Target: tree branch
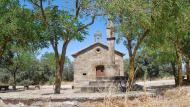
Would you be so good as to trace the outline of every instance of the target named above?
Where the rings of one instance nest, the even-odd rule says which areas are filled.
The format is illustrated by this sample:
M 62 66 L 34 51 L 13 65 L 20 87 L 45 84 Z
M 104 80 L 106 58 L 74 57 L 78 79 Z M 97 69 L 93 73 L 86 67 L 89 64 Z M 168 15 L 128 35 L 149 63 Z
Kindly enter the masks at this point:
M 40 5 L 36 2 L 35 2 L 32 0 L 30 0 L 31 3 L 37 7 L 40 8 Z
M 67 38 L 65 38 L 62 48 L 61 59 L 61 61 L 64 61 L 67 47 L 70 41 L 70 40 L 67 35 Z
M 47 23 L 45 13 L 43 7 L 43 5 L 42 0 L 40 0 L 40 7 L 42 14 L 42 16 L 44 20 L 44 23 L 47 27 Z
M 43 1 L 42 0 L 38 0 L 40 1 L 39 5 L 38 3 L 33 1 L 34 0 L 31 0 L 31 3 L 37 7 L 41 10 L 41 14 L 43 18 L 44 25 L 47 27 L 47 22 L 45 13 L 43 7 Z
M 134 49 L 133 54 L 133 56 L 135 56 L 137 52 L 138 49 L 145 38 L 149 32 L 149 29 L 146 29 L 143 34 L 137 42 L 137 44 Z
M 58 51 L 57 46 L 52 38 L 51 40 L 50 38 L 50 42 L 53 48 L 55 54 L 55 58 L 58 59 L 59 59 L 59 55 Z
M 79 27 L 77 31 L 80 31 L 86 28 L 94 23 L 95 21 L 96 16 L 92 16 L 92 18 L 91 22 L 83 26 Z
M 102 14 L 96 14 L 92 16 L 91 17 L 92 20 L 90 20 L 92 21 L 87 24 L 83 26 L 79 27 L 77 31 L 80 31 L 88 27 L 94 23 L 95 22 L 95 18 L 98 16 L 103 16 L 107 14 L 104 13 Z
M 81 7 L 79 5 L 79 0 L 76 0 L 76 4 L 75 7 L 76 5 L 75 9 L 76 7 L 75 19 L 77 19 L 79 15 Z

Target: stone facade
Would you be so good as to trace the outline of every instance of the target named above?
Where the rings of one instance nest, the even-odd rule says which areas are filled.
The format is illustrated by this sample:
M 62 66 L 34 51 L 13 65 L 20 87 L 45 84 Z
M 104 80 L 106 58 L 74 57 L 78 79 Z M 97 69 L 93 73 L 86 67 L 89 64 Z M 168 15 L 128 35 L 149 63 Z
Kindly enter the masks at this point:
M 93 81 L 97 79 L 97 77 L 105 77 L 109 76 L 110 72 L 111 74 L 112 72 L 109 68 L 108 70 L 110 71 L 106 71 L 109 66 L 109 55 L 108 46 L 103 44 L 99 42 L 97 43 L 95 43 L 84 49 L 74 54 L 73 53 L 74 61 L 74 83 L 80 83 L 84 82 Z M 123 58 L 124 54 L 120 52 L 115 50 L 114 52 L 115 56 L 115 63 L 114 65 L 116 69 L 117 67 L 117 73 L 113 73 L 117 75 L 114 76 L 122 76 L 124 75 L 123 64 Z
M 74 63 L 74 86 L 78 88 L 77 84 L 80 87 L 87 86 L 93 81 L 98 81 L 100 78 L 107 79 L 117 76 L 124 76 L 123 63 L 123 58 L 124 54 L 120 52 L 115 50 L 114 46 L 115 42 L 114 31 L 114 27 L 111 19 L 108 19 L 108 21 L 106 29 L 106 33 L 108 44 L 108 46 L 101 43 L 102 39 L 101 41 L 102 36 L 101 32 L 96 32 L 94 35 L 94 39 L 95 43 L 84 49 L 72 55 L 75 58 Z M 97 87 L 95 86 L 91 86 L 92 88 Z M 100 81 L 98 82 L 102 82 L 104 81 Z M 98 42 L 97 40 L 98 38 Z

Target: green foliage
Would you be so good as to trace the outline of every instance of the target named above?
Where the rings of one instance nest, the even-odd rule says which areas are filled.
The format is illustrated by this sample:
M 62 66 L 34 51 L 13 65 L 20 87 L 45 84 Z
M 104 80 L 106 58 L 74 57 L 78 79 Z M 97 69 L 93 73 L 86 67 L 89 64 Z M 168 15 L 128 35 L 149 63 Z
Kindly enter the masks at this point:
M 52 71 L 53 75 L 56 69 L 56 62 L 55 58 L 54 53 L 47 53 L 46 51 L 46 53 L 42 55 L 41 60 L 41 64 L 45 67 L 43 68 L 51 71 Z
M 158 61 L 160 61 L 163 63 L 171 63 L 171 65 L 173 69 L 173 73 L 175 78 L 177 77 L 178 78 L 174 80 L 179 80 L 175 83 L 179 85 L 182 83 L 182 52 L 186 53 L 188 49 L 188 44 L 187 42 L 189 37 L 190 23 L 190 19 L 189 15 L 190 8 L 189 1 L 185 0 L 162 0 L 158 1 L 154 1 L 153 3 L 153 7 L 154 7 L 152 11 L 153 16 L 152 19 L 151 30 L 150 34 L 152 35 L 149 39 L 147 43 L 149 42 L 148 46 L 151 46 L 151 48 L 157 48 L 157 50 L 159 50 L 156 54 L 160 56 Z M 178 65 L 178 72 L 176 72 L 176 68 L 175 66 L 176 62 Z M 170 57 L 167 56 L 171 55 L 170 56 Z
M 165 57 L 163 52 L 163 55 L 158 55 L 159 51 L 157 51 L 157 53 L 152 54 L 151 50 L 145 50 L 141 51 L 141 52 L 137 54 L 135 61 L 135 77 L 138 81 L 138 79 L 143 79 L 145 74 L 145 71 L 147 71 L 147 78 L 152 79 L 159 78 L 168 77 L 172 76 L 173 72 L 173 70 L 170 64 L 170 58 L 169 60 L 168 56 L 166 57 L 168 58 L 164 59 Z M 125 75 L 127 75 L 129 71 L 129 63 L 127 59 L 123 62 L 125 63 L 124 65 Z M 165 54 L 167 55 L 169 54 Z
M 158 42 L 161 42 L 165 40 L 168 42 L 174 42 L 174 44 L 177 40 L 180 41 L 180 45 L 184 36 L 189 36 L 188 34 L 190 27 L 190 18 L 189 13 L 190 9 L 189 2 L 186 0 L 162 0 L 160 1 L 155 1 L 153 2 L 154 10 L 152 10 L 153 16 L 154 14 L 152 25 L 152 35 L 155 35 L 152 37 L 156 37 L 156 40 L 161 40 Z
M 49 83 L 52 84 L 54 79 L 53 78 L 52 76 L 54 76 L 56 68 L 54 53 L 46 53 L 42 55 L 41 60 L 41 66 L 45 66 L 44 67 L 43 69 L 47 71 L 51 72 L 51 77 L 49 79 Z M 74 80 L 73 79 L 73 74 L 74 76 L 73 72 L 74 72 L 72 63 L 68 57 L 66 57 L 64 67 L 63 74 L 62 78 L 63 76 L 63 80 L 70 81 Z
M 50 85 L 54 85 L 54 81 L 55 81 L 53 76 L 52 75 L 49 79 L 48 84 Z
M 34 0 L 28 0 L 35 8 L 36 12 L 35 10 L 36 19 L 38 22 L 44 29 L 41 31 L 43 35 L 41 35 L 46 43 L 50 43 L 54 45 L 53 47 L 56 47 L 59 43 L 59 41 L 63 41 L 63 44 L 67 41 L 75 40 L 82 41 L 85 37 L 87 33 L 86 29 L 92 24 L 93 24 L 95 17 L 95 13 L 93 9 L 95 9 L 93 3 L 94 5 L 94 1 L 92 0 L 84 0 L 80 1 L 80 0 L 73 1 L 70 3 L 73 3 L 77 5 L 78 7 L 70 9 L 66 9 L 64 8 L 60 9 L 58 6 L 58 4 L 54 3 L 54 1 L 49 2 L 46 0 L 45 0 L 41 3 L 43 4 L 48 2 L 48 5 L 45 5 L 41 7 L 39 3 L 42 1 Z M 87 23 L 83 23 L 82 19 L 86 19 L 86 17 L 91 17 L 91 14 L 93 17 L 92 22 L 85 24 Z M 67 5 L 70 5 L 66 3 L 68 2 L 63 2 Z
M 183 38 L 182 51 L 185 55 L 190 55 L 190 31 L 190 29 L 188 34 L 186 34 L 188 35 Z
M 8 84 L 10 79 L 10 76 L 5 72 L 0 71 L 1 75 L 0 76 L 0 84 Z
M 146 50 L 142 50 L 142 52 L 138 54 L 137 58 L 136 59 L 136 65 L 140 66 L 139 67 L 139 70 L 137 70 L 137 74 L 140 71 L 141 73 L 140 75 L 136 74 L 138 75 L 136 76 L 141 77 L 144 75 L 144 71 L 147 70 L 148 76 L 150 79 L 155 78 L 160 78 L 170 76 L 172 76 L 173 72 L 171 67 L 170 64 L 170 60 L 164 59 L 164 56 L 159 54 L 159 51 L 155 52 L 156 53 L 150 52 L 153 50 L 149 50 L 145 49 Z
M 10 50 L 11 55 L 10 57 L 6 57 L 8 58 L 2 62 L 1 61 L 1 66 L 4 70 L 5 71 L 6 71 L 10 79 L 6 81 L 11 85 L 16 85 L 17 81 L 18 83 L 20 78 L 20 73 L 22 73 L 26 71 L 26 70 L 30 70 L 32 66 L 32 65 L 36 64 L 35 61 L 36 63 L 35 55 L 28 51 L 25 51 L 22 49 L 12 46 L 11 51 Z
M 64 67 L 63 76 L 63 80 L 69 81 L 73 81 L 74 77 L 74 73 L 73 64 L 68 57 L 65 62 L 66 62 Z
M 18 47 L 22 47 L 24 49 L 30 49 L 35 50 L 40 48 L 46 46 L 45 42 L 43 42 L 43 38 L 41 37 L 39 37 L 41 29 L 41 28 L 34 19 L 35 19 L 35 17 L 32 11 L 23 7 L 20 6 L 19 1 L 20 0 L 2 0 L 0 4 L 0 16 L 1 14 L 0 21 L 0 59 L 5 52 L 5 51 L 9 51 L 13 44 L 14 45 Z
M 66 11 L 62 10 L 58 10 L 58 8 L 59 7 L 55 6 L 52 8 L 50 7 L 45 11 L 49 12 L 47 20 L 48 20 L 48 27 L 45 32 L 45 34 L 46 36 L 47 34 L 50 41 L 53 37 L 56 43 L 57 41 L 57 44 L 59 40 L 65 40 L 66 38 L 74 40 L 79 40 L 79 41 L 83 40 L 86 34 L 86 32 L 85 30 L 79 31 L 78 32 L 78 28 L 82 25 L 84 25 L 77 20 L 78 19 L 73 19 L 73 16 L 71 15 Z
M 117 31 L 121 34 L 119 35 L 122 36 L 126 39 L 134 40 L 134 44 L 136 42 L 143 33 L 145 29 L 149 29 L 151 24 L 151 13 L 149 12 L 151 8 L 150 2 L 146 0 L 114 0 L 111 2 L 107 1 L 107 2 L 100 0 L 100 6 L 102 6 L 106 9 L 105 10 L 114 21 L 115 23 L 115 31 Z
M 2 0 L 0 4 L 0 11 L 1 15 L 0 20 L 0 24 L 2 29 L 0 31 L 1 37 L 0 35 L 1 39 L 2 40 L 3 40 L 2 38 L 6 36 L 13 35 L 13 33 L 16 34 L 16 32 L 19 26 L 18 25 L 19 20 L 18 18 L 19 14 L 18 16 L 18 11 L 20 11 L 19 3 L 18 0 Z M 16 36 L 15 34 L 14 36 Z

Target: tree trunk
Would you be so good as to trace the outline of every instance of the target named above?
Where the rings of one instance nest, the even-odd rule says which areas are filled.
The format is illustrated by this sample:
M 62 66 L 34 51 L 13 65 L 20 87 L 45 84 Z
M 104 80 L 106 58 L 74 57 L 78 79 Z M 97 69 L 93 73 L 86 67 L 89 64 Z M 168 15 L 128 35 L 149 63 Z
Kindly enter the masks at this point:
M 132 88 L 134 81 L 134 72 L 135 70 L 134 65 L 135 67 L 134 62 L 135 61 L 134 57 L 130 57 L 129 70 L 129 86 L 128 90 L 132 90 Z
M 63 65 L 63 61 L 56 61 L 56 66 L 55 79 L 55 88 L 54 93 L 56 94 L 60 94 L 61 84 L 62 79 Z
M 177 43 L 176 45 L 176 52 L 177 56 L 178 68 L 178 85 L 177 83 L 178 86 L 182 85 L 183 80 L 182 75 L 182 54 L 180 49 Z
M 59 57 L 57 49 L 57 46 L 56 49 L 53 50 L 57 50 L 55 52 L 56 65 L 55 80 L 55 88 L 54 93 L 56 94 L 60 94 L 61 86 L 62 78 L 62 74 L 64 69 L 64 65 L 66 52 L 67 47 L 69 42 L 68 41 L 64 42 L 64 43 L 62 47 L 62 52 L 60 57 Z
M 189 59 L 190 56 L 188 55 L 186 55 L 186 72 L 188 82 L 190 79 L 189 77 L 190 77 L 189 67 L 189 63 L 190 57 Z
M 145 29 L 144 33 L 143 34 L 139 39 L 137 42 L 136 47 L 135 45 L 134 49 L 132 49 L 133 45 L 132 47 L 132 39 L 131 39 L 126 36 L 126 37 L 128 44 L 127 49 L 128 47 L 129 61 L 130 59 L 129 68 L 129 77 L 128 82 L 129 80 L 129 85 L 128 89 L 129 91 L 132 90 L 133 82 L 134 84 L 134 80 L 135 66 L 134 68 L 135 64 L 134 65 L 135 61 L 135 57 L 138 50 L 143 41 L 149 32 L 149 29 Z
M 15 89 L 16 91 L 16 72 L 13 72 L 13 87 L 12 85 L 14 91 Z
M 173 75 L 175 80 L 175 84 L 177 87 L 178 82 L 178 78 L 176 72 L 175 62 L 171 62 L 171 68 L 172 66 Z

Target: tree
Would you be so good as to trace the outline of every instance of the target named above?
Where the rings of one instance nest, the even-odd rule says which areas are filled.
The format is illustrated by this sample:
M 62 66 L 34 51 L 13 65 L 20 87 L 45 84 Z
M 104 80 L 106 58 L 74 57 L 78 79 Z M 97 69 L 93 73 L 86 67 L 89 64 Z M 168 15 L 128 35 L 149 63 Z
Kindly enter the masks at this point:
M 173 44 L 168 44 L 168 43 L 167 39 L 163 38 L 154 38 L 154 36 L 150 36 L 152 37 L 148 38 L 144 44 L 145 46 L 146 47 L 141 50 L 146 52 L 150 55 L 149 56 L 153 57 L 153 59 L 154 59 L 152 63 L 156 64 L 157 66 L 158 64 L 161 69 L 159 69 L 165 71 L 163 72 L 165 75 L 167 71 L 169 74 L 173 74 L 175 81 L 176 86 L 177 84 L 178 79 L 177 74 L 177 66 L 176 68 L 177 62 L 177 58 L 174 47 L 173 48 Z
M 44 27 L 44 31 L 43 32 L 45 33 L 47 42 L 50 43 L 54 51 L 54 54 L 56 62 L 55 82 L 55 88 L 54 93 L 59 94 L 60 92 L 62 78 L 62 74 L 64 69 L 64 64 L 67 47 L 71 40 L 79 40 L 79 41 L 83 40 L 87 32 L 86 31 L 87 28 L 94 23 L 96 17 L 96 13 L 91 10 L 94 6 L 93 4 L 94 4 L 93 0 L 85 0 L 79 1 L 81 0 L 75 0 L 74 2 L 75 6 L 74 7 L 71 11 L 66 11 L 66 9 L 62 8 L 63 9 L 59 9 L 57 5 L 54 5 L 49 2 L 48 6 L 44 8 L 44 0 L 29 0 L 34 6 L 39 17 L 37 18 L 43 26 Z M 91 18 L 90 22 L 86 24 L 82 23 L 83 17 L 86 18 L 86 17 Z M 62 46 L 62 49 L 60 53 L 60 55 L 58 51 L 58 44 Z M 59 42 L 62 41 L 63 43 Z
M 19 0 L 2 0 L 0 3 L 0 16 L 1 14 L 0 21 L 0 60 L 7 49 L 8 51 L 10 47 L 10 45 L 17 45 L 17 47 L 33 47 L 34 50 L 36 47 L 40 47 L 39 44 L 42 43 L 42 39 L 38 38 L 40 28 L 39 27 L 34 21 L 34 17 L 32 11 L 28 9 L 21 7 L 19 3 Z M 41 42 L 36 41 L 38 40 L 41 40 Z
M 131 90 L 134 82 L 135 61 L 135 59 L 137 52 L 141 46 L 142 43 L 146 37 L 147 37 L 150 30 L 151 13 L 149 11 L 151 8 L 150 2 L 146 0 L 112 0 L 112 2 L 101 0 L 99 2 L 99 3 L 101 6 L 102 4 L 105 9 L 106 13 L 108 13 L 113 20 L 115 24 L 115 31 L 117 31 L 122 39 L 124 40 L 124 44 L 126 47 L 128 51 L 129 59 L 129 90 Z
M 0 40 L 0 58 L 1 58 L 6 48 L 8 43 L 11 41 L 11 37 L 8 35 L 11 35 L 11 32 L 12 34 L 14 30 L 15 32 L 17 27 L 18 27 L 16 23 L 17 23 L 17 19 L 16 14 L 18 13 L 14 12 L 16 13 L 13 12 L 16 11 L 20 8 L 19 7 L 18 1 L 15 1 L 15 0 L 11 2 L 10 0 L 5 1 L 5 0 L 1 2 L 0 7 L 0 12 L 2 17 L 0 18 L 0 22 L 1 28 L 4 28 L 0 30 L 0 36 L 1 34 L 0 38 L 1 42 Z M 13 17 L 10 17 L 11 16 Z
M 32 62 L 34 62 L 35 58 L 33 54 L 30 53 L 32 52 L 26 51 L 25 51 L 22 49 L 15 47 L 12 46 L 10 53 L 11 54 L 10 58 L 9 58 L 3 63 L 3 67 L 7 69 L 7 72 L 11 75 L 9 76 L 13 78 L 12 79 L 11 84 L 13 85 L 13 89 L 16 90 L 17 80 L 17 75 L 19 75 L 21 71 L 23 71 L 30 68 L 30 66 L 33 66 Z
M 177 77 L 178 75 L 178 81 L 177 85 L 181 85 L 182 83 L 182 53 L 183 39 L 185 36 L 189 36 L 187 34 L 189 30 L 189 22 L 190 20 L 189 15 L 190 7 L 188 1 L 184 0 L 162 0 L 158 2 L 157 1 L 153 2 L 154 9 L 152 12 L 155 17 L 153 18 L 152 31 L 152 35 L 156 36 L 157 38 L 156 40 L 160 40 L 158 38 L 164 38 L 167 43 L 172 44 L 174 49 L 177 57 L 178 67 Z

